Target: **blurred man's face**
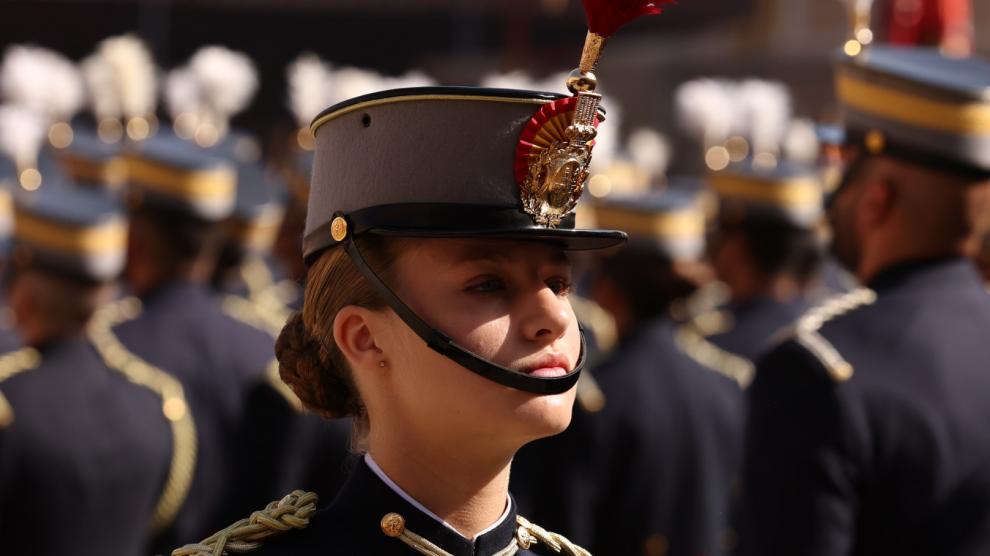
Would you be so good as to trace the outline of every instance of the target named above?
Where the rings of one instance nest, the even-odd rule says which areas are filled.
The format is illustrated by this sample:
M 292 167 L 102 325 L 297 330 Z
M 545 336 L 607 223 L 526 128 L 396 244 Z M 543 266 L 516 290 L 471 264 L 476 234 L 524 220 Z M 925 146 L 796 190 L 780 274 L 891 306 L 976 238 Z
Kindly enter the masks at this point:
M 829 202 L 827 214 L 832 233 L 831 251 L 844 267 L 851 272 L 856 273 L 862 257 L 861 250 L 861 241 L 856 223 L 859 204 L 869 161 L 861 159 L 859 153 L 851 151 L 846 154 L 846 169 L 842 184 Z

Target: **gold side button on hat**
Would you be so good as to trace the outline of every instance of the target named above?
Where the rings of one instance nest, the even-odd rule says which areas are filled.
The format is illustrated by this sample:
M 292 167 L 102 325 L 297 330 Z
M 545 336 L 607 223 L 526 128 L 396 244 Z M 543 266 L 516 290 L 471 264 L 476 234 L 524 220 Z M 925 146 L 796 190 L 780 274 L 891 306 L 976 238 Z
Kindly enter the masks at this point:
M 335 241 L 340 242 L 346 238 L 348 229 L 347 222 L 345 218 L 338 216 L 333 219 L 331 223 L 331 236 Z

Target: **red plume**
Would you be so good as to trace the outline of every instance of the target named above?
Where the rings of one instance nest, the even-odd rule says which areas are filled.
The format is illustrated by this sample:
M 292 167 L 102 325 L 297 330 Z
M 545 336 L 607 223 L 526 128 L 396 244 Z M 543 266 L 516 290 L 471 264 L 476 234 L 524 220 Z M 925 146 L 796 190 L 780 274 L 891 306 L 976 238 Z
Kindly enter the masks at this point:
M 643 16 L 660 14 L 662 10 L 660 6 L 674 0 L 658 0 L 654 1 L 636 0 L 582 0 L 587 17 L 589 30 L 602 37 L 607 38 L 616 32 L 620 27 L 633 20 Z

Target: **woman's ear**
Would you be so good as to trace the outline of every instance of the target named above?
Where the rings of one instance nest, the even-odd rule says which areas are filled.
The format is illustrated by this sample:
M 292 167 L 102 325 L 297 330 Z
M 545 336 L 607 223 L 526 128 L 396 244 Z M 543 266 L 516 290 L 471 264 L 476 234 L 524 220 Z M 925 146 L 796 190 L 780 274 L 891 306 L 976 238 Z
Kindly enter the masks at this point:
M 344 307 L 337 312 L 333 324 L 333 337 L 338 347 L 353 369 L 378 368 L 380 361 L 384 360 L 384 355 L 375 338 L 372 312 L 366 308 L 350 305 Z

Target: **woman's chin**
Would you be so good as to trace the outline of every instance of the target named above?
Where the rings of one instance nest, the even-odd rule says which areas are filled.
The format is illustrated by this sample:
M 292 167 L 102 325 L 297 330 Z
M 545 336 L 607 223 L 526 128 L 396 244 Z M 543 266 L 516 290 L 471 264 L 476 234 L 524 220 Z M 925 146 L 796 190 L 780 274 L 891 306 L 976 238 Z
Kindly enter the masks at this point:
M 520 392 L 525 398 L 516 407 L 513 413 L 515 419 L 525 430 L 527 435 L 535 439 L 556 435 L 566 430 L 571 421 L 575 396 L 573 388 L 569 391 L 561 394 L 542 395 Z

